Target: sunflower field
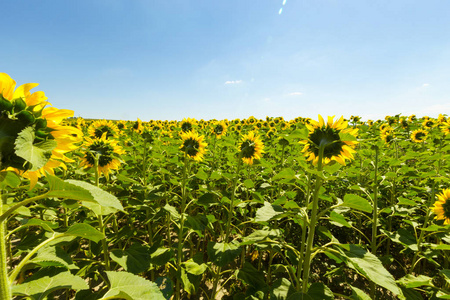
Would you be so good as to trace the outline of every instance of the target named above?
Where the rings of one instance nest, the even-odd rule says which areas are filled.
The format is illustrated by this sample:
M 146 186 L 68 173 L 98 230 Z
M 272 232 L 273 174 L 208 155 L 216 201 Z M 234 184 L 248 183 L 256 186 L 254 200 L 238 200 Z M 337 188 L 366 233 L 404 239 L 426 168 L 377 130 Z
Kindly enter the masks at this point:
M 437 118 L 395 115 L 376 121 L 362 121 L 358 116 L 285 120 L 281 117 L 253 118 L 229 120 L 133 121 L 89 120 L 73 117 L 74 111 L 55 108 L 48 102 L 44 92 L 30 92 L 37 84 L 18 85 L 9 75 L 0 72 L 0 300 L 21 299 L 250 299 L 254 300 L 339 299 L 450 299 L 450 121 L 444 113 Z

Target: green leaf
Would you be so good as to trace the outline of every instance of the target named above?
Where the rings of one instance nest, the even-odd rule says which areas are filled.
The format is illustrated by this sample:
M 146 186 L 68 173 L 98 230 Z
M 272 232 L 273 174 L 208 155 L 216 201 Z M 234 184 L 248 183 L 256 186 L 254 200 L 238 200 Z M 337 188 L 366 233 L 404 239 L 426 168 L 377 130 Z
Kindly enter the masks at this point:
M 277 205 L 273 205 L 266 201 L 265 201 L 263 207 L 259 208 L 256 212 L 255 221 L 258 222 L 266 222 L 270 220 L 276 216 L 282 214 L 284 211 L 282 207 Z
M 170 213 L 171 217 L 175 220 L 181 219 L 179 218 L 181 217 L 176 208 L 167 203 L 163 208 L 165 210 Z
M 123 207 L 118 199 L 114 196 L 95 186 L 88 183 L 82 181 L 72 180 L 66 180 L 64 181 L 55 176 L 49 175 L 46 176 L 49 183 L 50 189 L 48 196 L 53 197 L 69 199 L 92 202 L 96 203 L 102 206 L 114 208 L 121 211 L 124 211 Z
M 295 289 L 292 284 L 288 279 L 284 278 L 280 278 L 273 282 L 272 286 L 270 299 L 277 300 L 285 300 L 287 299 L 289 295 L 293 294 L 295 291 Z
M 344 216 L 334 211 L 332 211 L 329 218 L 331 222 L 332 223 L 340 227 L 344 226 L 350 228 L 352 227 L 347 221 Z
M 63 267 L 69 270 L 74 269 L 80 269 L 74 265 L 71 258 L 61 247 L 56 246 L 46 247 L 39 250 L 37 254 L 33 259 L 28 262 L 37 264 L 41 266 L 48 266 Z
M 194 275 L 199 275 L 203 274 L 206 270 L 207 269 L 207 265 L 203 263 L 201 264 L 196 263 L 193 259 L 189 259 L 188 261 L 182 263 L 182 264 L 186 271 L 187 272 Z
M 21 180 L 19 176 L 15 173 L 10 171 L 1 171 L 0 174 L 0 189 L 4 189 L 8 186 L 12 188 L 15 188 L 19 186 L 21 182 Z
M 230 243 L 219 243 L 209 242 L 207 248 L 207 252 L 210 260 L 214 263 L 220 267 L 224 267 L 226 265 L 230 263 L 241 253 L 241 249 L 239 246 L 239 244 L 234 241 Z
M 128 300 L 146 300 L 150 299 L 159 300 L 165 300 L 164 296 L 156 284 L 136 275 L 126 272 L 122 272 L 106 271 L 106 273 L 110 282 L 110 288 L 106 294 L 104 295 L 102 299 L 113 298 L 111 297 L 122 298 Z
M 57 223 L 53 223 L 49 221 L 45 221 L 38 219 L 33 218 L 31 219 L 24 219 L 25 223 L 21 225 L 21 227 L 38 226 L 39 226 L 46 231 L 51 232 L 58 227 L 58 224 Z
M 381 262 L 376 256 L 369 252 L 355 245 L 347 244 L 340 244 L 338 246 L 345 250 L 339 250 L 347 260 L 346 262 L 349 267 L 354 269 L 358 271 L 367 278 L 377 284 L 389 290 L 396 295 L 402 296 L 402 292 L 395 282 L 394 278 L 384 267 Z
M 432 278 L 424 275 L 414 276 L 410 274 L 409 274 L 405 276 L 396 281 L 396 282 L 406 288 L 414 288 L 422 286 L 429 286 L 433 287 L 434 286 L 432 283 Z
M 254 186 L 254 182 L 250 179 L 245 179 L 243 183 L 245 187 L 249 189 L 249 188 L 253 188 Z
M 307 292 L 307 296 L 308 294 L 312 299 L 319 300 L 334 300 L 334 295 L 332 291 L 325 285 L 322 283 L 313 283 L 309 288 Z
M 243 238 L 243 240 L 240 244 L 241 246 L 250 244 L 254 244 L 260 242 L 276 239 L 282 235 L 280 230 L 278 229 L 263 229 L 261 230 L 257 230 L 253 232 L 249 235 Z
M 32 164 L 31 171 L 35 171 L 41 168 L 48 162 L 52 155 L 52 151 L 56 148 L 57 144 L 56 140 L 50 140 L 44 141 L 34 144 L 35 136 L 35 129 L 32 127 L 27 127 L 18 134 L 15 143 L 15 154 L 28 162 Z
M 96 243 L 105 238 L 104 234 L 99 231 L 93 227 L 87 224 L 83 223 L 77 223 L 73 225 L 63 234 L 67 235 L 70 235 L 85 238 L 93 241 L 96 242 Z
M 403 245 L 414 251 L 418 251 L 417 242 L 415 237 L 412 233 L 405 229 L 401 228 L 398 231 L 392 234 L 385 230 L 381 229 L 380 231 L 390 238 L 391 240 L 395 242 Z
M 372 300 L 369 295 L 368 296 L 365 292 L 358 288 L 354 287 L 350 285 L 350 286 L 352 290 L 352 294 L 350 298 L 354 300 Z
M 208 178 L 208 174 L 201 168 L 200 168 L 195 176 L 200 179 L 203 180 L 207 180 Z
M 150 263 L 151 261 L 150 256 L 150 252 L 149 247 L 147 247 L 136 243 L 131 245 L 128 249 L 124 250 L 120 249 L 111 250 L 110 255 L 111 259 L 117 263 L 121 266 L 127 271 L 136 274 L 143 272 L 150 268 Z
M 353 194 L 346 194 L 344 197 L 344 201 L 341 206 L 344 206 L 355 209 L 370 213 L 372 212 L 372 205 L 365 199 L 357 195 Z
M 450 283 L 450 270 L 448 269 L 442 269 L 444 270 L 439 270 L 439 271 L 444 277 L 444 278 L 449 285 Z
M 267 289 L 267 285 L 265 279 L 264 273 L 261 271 L 257 269 L 250 263 L 246 261 L 244 264 L 243 268 L 238 270 L 237 277 L 237 278 L 241 280 L 252 287 L 257 290 L 263 290 Z
M 23 283 L 19 285 L 14 285 L 12 288 L 13 295 L 18 295 L 31 297 L 33 299 L 45 299 L 48 294 L 54 290 L 63 289 L 83 290 L 89 288 L 86 282 L 80 277 L 73 275 L 68 271 L 63 271 L 52 268 L 47 268 L 34 274 Z
M 273 177 L 273 180 L 286 179 L 294 179 L 296 178 L 295 174 L 296 175 L 295 171 L 290 168 L 285 168 L 287 169 L 284 169 L 279 173 Z
M 173 253 L 171 249 L 169 248 L 159 247 L 161 248 L 157 248 L 154 252 L 151 253 L 150 257 L 151 263 L 157 265 L 161 266 L 166 264 L 173 256 Z

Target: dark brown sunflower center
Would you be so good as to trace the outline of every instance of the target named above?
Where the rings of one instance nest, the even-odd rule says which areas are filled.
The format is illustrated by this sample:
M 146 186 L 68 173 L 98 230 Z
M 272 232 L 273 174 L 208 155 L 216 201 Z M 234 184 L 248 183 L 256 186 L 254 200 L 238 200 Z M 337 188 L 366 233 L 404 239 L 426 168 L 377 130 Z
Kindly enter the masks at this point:
M 424 140 L 424 139 L 426 135 L 427 134 L 425 134 L 422 132 L 418 132 L 415 136 L 416 139 L 420 141 Z
M 434 121 L 427 121 L 425 125 L 427 127 L 432 127 L 434 123 L 432 122 Z
M 445 217 L 450 219 L 450 199 L 446 199 L 445 203 L 442 205 L 444 213 L 444 215 Z
M 249 140 L 247 140 L 242 143 L 240 148 L 241 148 L 242 157 L 245 158 L 252 158 L 255 153 L 255 143 Z
M 114 157 L 113 158 L 114 151 L 113 147 L 110 145 L 106 144 L 102 142 L 94 142 L 93 144 L 89 146 L 85 156 L 86 161 L 92 166 L 95 166 L 95 157 L 99 157 L 98 163 L 99 167 L 104 167 L 111 163 L 113 161 Z
M 195 157 L 197 154 L 199 150 L 199 146 L 200 146 L 198 141 L 192 138 L 187 138 L 183 143 L 183 147 L 180 149 L 190 156 Z
M 220 125 L 216 125 L 215 129 L 214 127 L 214 132 L 216 135 L 220 135 L 222 134 L 224 130 L 223 126 L 219 124 Z
M 344 143 L 340 140 L 339 131 L 335 129 L 327 127 L 320 128 L 316 128 L 313 133 L 310 134 L 309 139 L 313 142 L 314 146 L 312 150 L 315 156 L 319 156 L 319 147 L 321 144 L 325 145 L 324 152 L 324 157 L 329 158 L 340 155 Z
M 184 122 L 181 126 L 182 131 L 185 132 L 191 131 L 192 127 L 192 124 L 188 122 Z

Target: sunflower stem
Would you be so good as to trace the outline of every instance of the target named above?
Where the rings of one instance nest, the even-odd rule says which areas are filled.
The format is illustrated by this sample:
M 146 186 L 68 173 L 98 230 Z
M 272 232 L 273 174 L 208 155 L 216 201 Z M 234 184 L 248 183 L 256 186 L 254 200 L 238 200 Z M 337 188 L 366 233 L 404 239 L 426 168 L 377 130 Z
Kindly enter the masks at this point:
M 379 148 L 376 144 L 375 149 L 374 175 L 373 208 L 372 227 L 371 250 L 372 254 L 376 256 L 377 246 L 377 237 L 378 215 L 378 182 L 377 178 L 378 174 L 378 162 Z M 371 299 L 374 299 L 376 288 L 375 283 L 371 281 L 370 286 L 370 295 Z
M 314 240 L 316 221 L 317 223 L 318 201 L 320 188 L 322 187 L 323 180 L 321 176 L 316 176 L 316 179 L 314 192 L 312 206 L 312 210 L 309 224 L 308 228 L 308 235 L 306 248 L 306 252 L 304 257 L 303 270 L 302 293 L 306 294 L 308 287 L 310 270 L 312 249 Z M 317 171 L 322 172 L 322 167 L 325 147 L 328 145 L 322 141 L 319 146 L 318 161 L 317 167 Z
M 8 279 L 8 273 L 7 258 L 6 241 L 5 237 L 6 225 L 7 222 L 6 219 L 0 221 L 0 300 L 10 300 L 12 296 L 11 293 L 11 286 Z M 4 205 L 2 192 L 0 189 L 0 215 L 3 211 L 3 205 Z

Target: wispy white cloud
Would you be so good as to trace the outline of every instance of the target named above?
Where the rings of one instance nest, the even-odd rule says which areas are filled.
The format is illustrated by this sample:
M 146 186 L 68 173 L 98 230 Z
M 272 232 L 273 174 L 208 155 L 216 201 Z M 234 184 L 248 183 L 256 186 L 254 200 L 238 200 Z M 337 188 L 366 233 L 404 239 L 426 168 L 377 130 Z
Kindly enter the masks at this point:
M 244 81 L 240 80 L 230 80 L 232 81 L 227 81 L 224 83 L 225 85 L 232 84 L 240 84 Z
M 304 94 L 301 92 L 292 92 L 287 95 L 289 96 L 300 96 Z
M 429 83 L 425 83 L 421 86 L 424 87 L 428 87 L 431 85 Z

